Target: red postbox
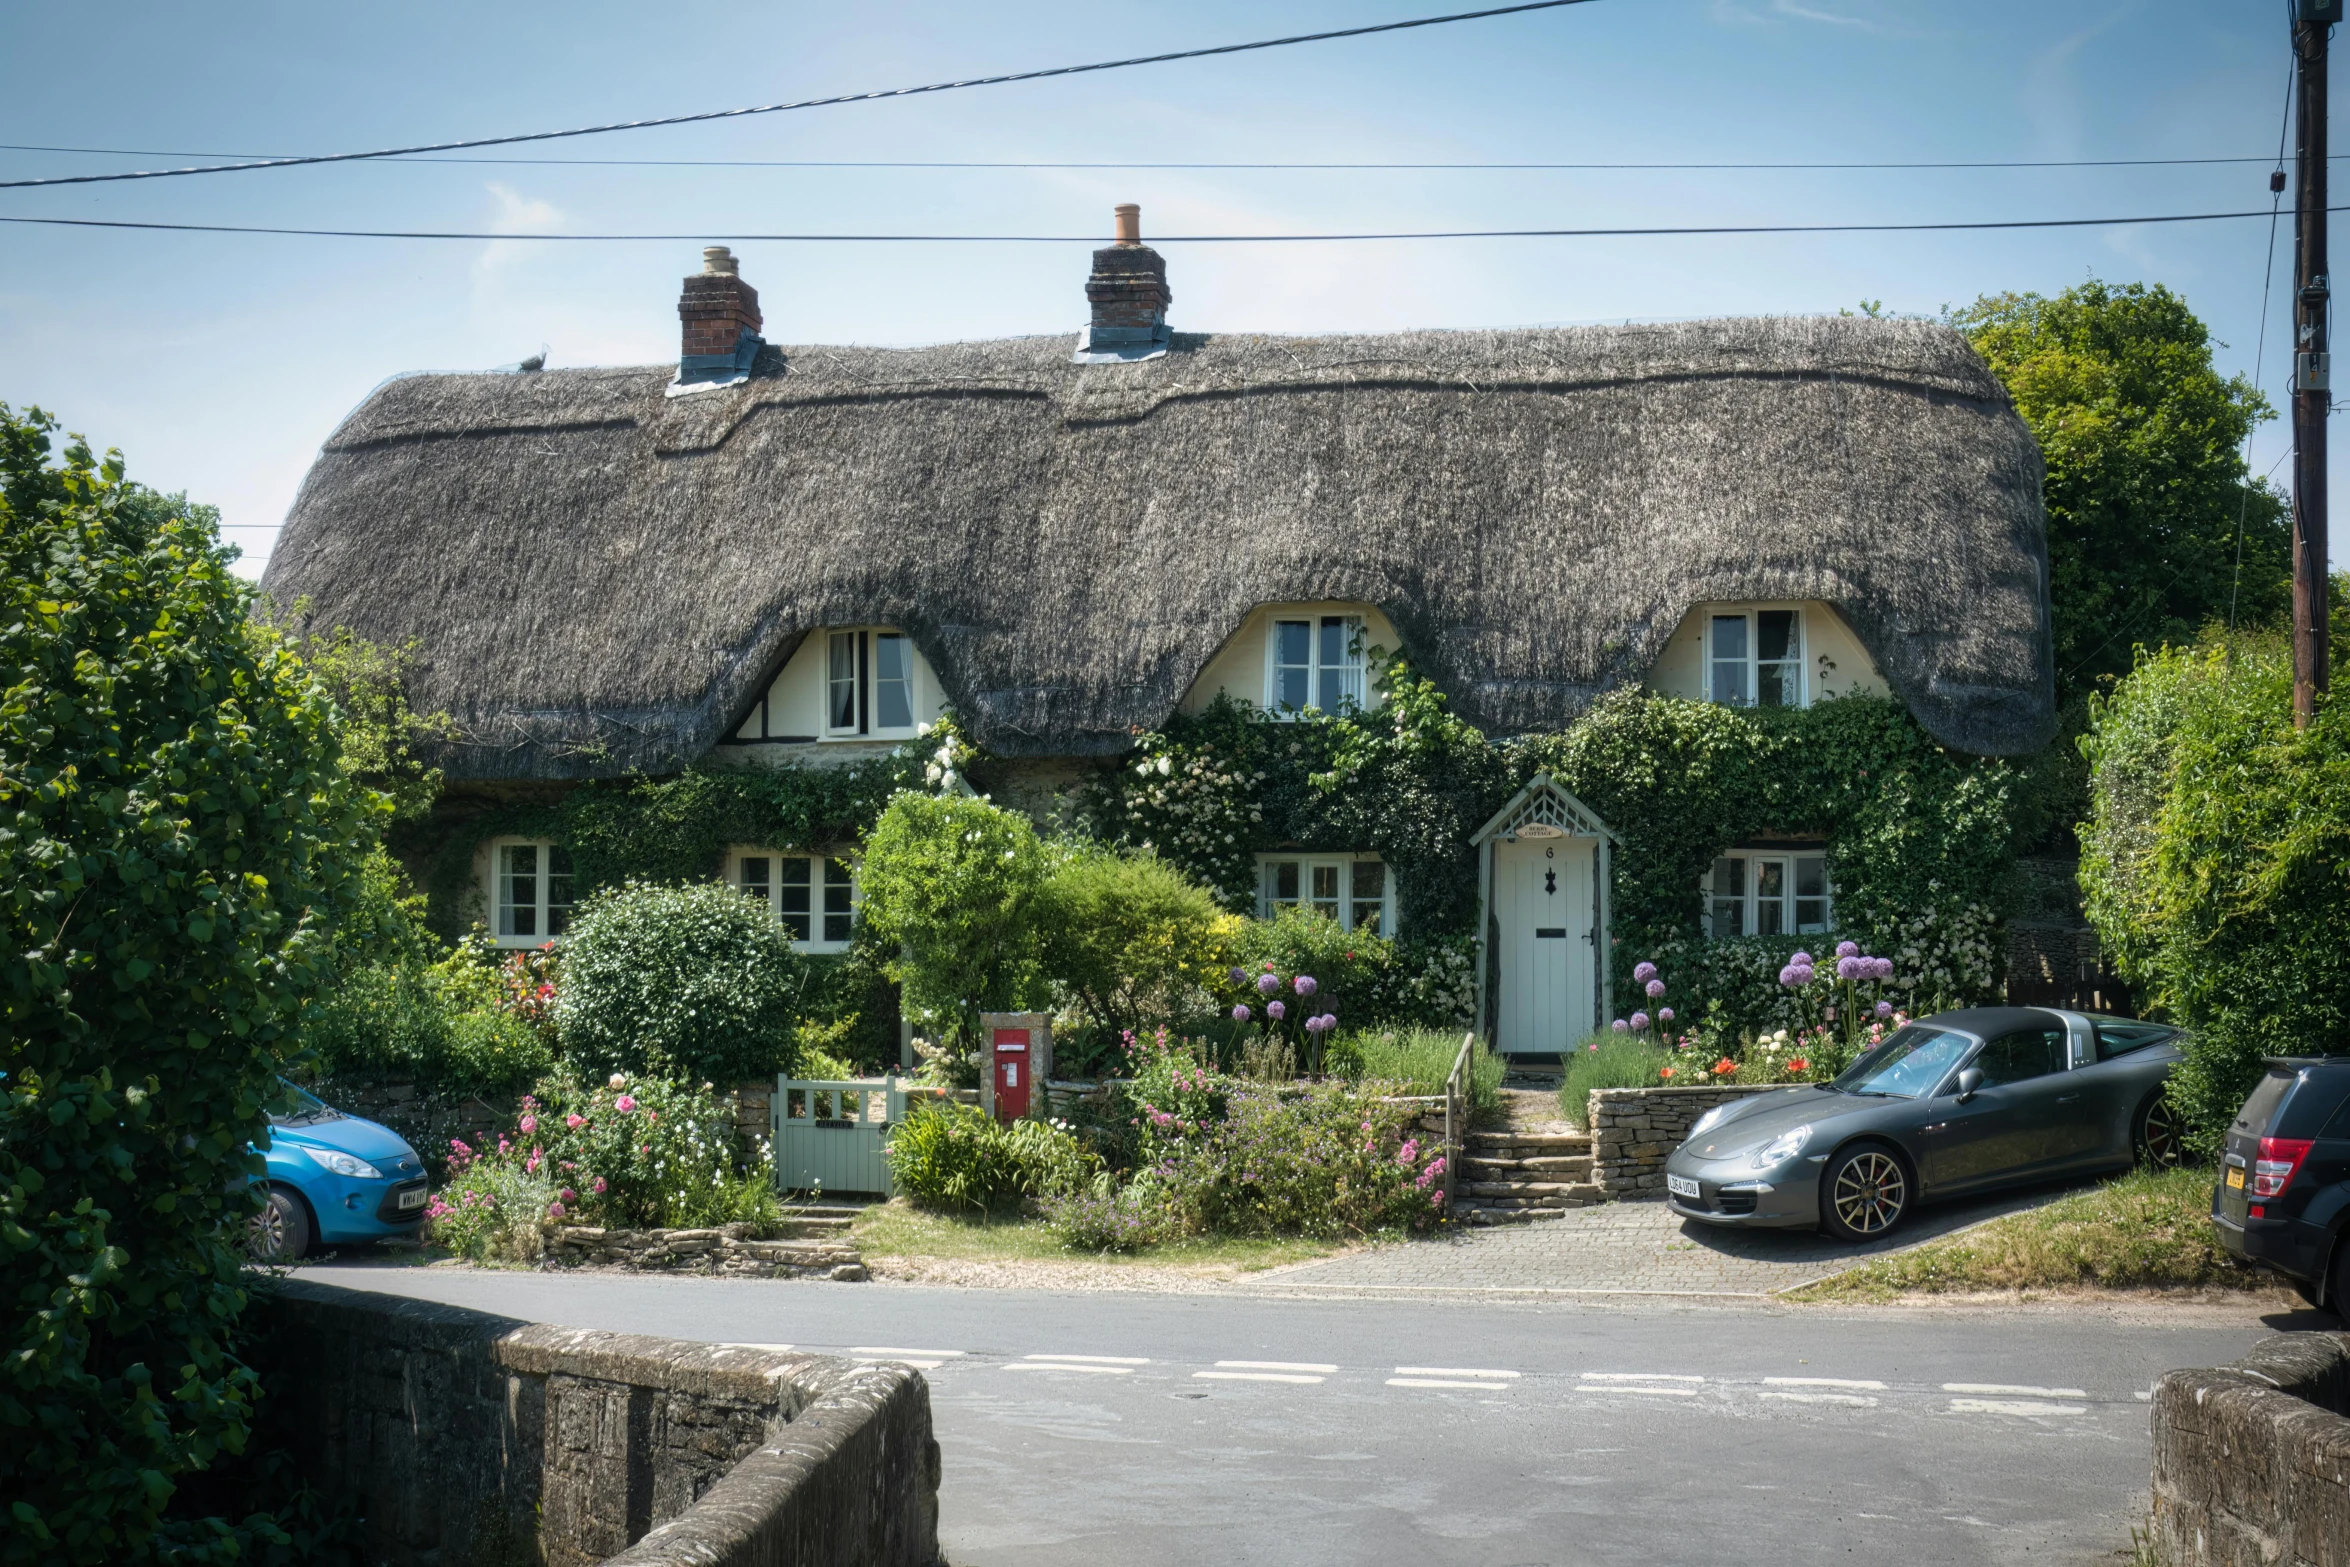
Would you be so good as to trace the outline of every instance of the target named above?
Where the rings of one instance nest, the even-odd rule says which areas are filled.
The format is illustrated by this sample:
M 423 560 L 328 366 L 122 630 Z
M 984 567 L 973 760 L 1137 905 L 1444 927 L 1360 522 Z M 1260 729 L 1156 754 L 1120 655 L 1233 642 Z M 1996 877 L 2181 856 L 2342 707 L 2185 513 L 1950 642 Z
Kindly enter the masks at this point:
M 1026 1117 L 1029 1111 L 1032 1086 L 1032 1030 L 1027 1028 L 997 1027 L 992 1032 L 993 1101 L 996 1119 L 1006 1122 Z

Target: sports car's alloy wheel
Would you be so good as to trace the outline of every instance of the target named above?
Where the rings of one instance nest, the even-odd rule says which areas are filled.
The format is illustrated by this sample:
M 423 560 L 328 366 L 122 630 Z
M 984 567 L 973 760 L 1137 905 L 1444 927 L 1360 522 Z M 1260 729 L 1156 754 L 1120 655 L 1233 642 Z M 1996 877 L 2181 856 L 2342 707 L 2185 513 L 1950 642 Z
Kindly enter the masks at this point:
M 1857 1239 L 1881 1235 L 1899 1223 L 1909 1203 L 1907 1174 L 1900 1162 L 1889 1153 L 1875 1148 L 1863 1148 L 1839 1160 L 1831 1176 L 1829 1203 L 1838 1230 Z
M 2165 1096 L 2157 1096 L 2142 1110 L 2137 1140 L 2140 1162 L 2152 1167 L 2165 1169 L 2177 1167 L 2184 1158 L 2182 1121 Z

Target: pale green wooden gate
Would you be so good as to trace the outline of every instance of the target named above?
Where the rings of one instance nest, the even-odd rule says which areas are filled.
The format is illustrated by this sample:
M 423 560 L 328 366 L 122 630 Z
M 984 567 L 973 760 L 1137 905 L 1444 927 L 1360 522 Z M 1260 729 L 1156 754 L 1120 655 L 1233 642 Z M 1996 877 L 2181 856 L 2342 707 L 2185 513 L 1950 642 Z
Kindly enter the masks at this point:
M 894 1079 L 844 1080 L 795 1080 L 779 1076 L 771 1105 L 771 1130 L 779 1192 L 848 1192 L 894 1194 L 885 1148 L 890 1133 L 904 1119 L 907 1095 L 901 1081 Z

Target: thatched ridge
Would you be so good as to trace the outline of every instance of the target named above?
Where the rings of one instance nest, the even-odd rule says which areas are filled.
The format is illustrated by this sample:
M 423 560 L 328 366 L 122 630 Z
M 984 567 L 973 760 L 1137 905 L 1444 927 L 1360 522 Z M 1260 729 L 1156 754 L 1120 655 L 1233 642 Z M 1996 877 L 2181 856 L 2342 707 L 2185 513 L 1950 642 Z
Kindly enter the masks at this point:
M 1836 604 L 1926 727 L 1951 746 L 1989 755 L 2037 748 L 2053 729 L 2040 457 L 2001 389 L 1960 336 L 1929 324 L 1858 319 L 1757 319 L 1630 327 L 1290 338 L 1182 335 L 1162 360 L 1073 366 L 1066 335 L 908 349 L 790 347 L 740 387 L 664 401 L 670 367 L 405 377 L 381 387 L 330 437 L 296 502 L 264 582 L 277 601 L 380 641 L 422 641 L 421 702 L 454 714 L 470 738 L 444 759 L 455 777 L 570 777 L 676 766 L 709 751 L 807 631 L 826 624 L 892 622 L 913 633 L 976 739 L 1008 755 L 1110 754 L 1166 718 L 1215 649 L 1259 602 L 1351 599 L 1379 605 L 1464 715 L 1497 734 L 1565 726 L 1600 692 L 1638 679 L 1692 602 L 1816 597 Z

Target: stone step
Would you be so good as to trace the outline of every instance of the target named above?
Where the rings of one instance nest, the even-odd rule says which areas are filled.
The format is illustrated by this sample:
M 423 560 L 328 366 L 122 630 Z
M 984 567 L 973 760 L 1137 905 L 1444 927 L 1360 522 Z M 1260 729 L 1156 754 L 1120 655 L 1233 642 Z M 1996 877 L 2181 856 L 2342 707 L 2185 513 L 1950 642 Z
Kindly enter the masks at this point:
M 1506 1157 L 1535 1155 L 1570 1154 L 1588 1150 L 1592 1144 L 1589 1133 L 1516 1133 L 1470 1132 L 1464 1140 L 1465 1149 L 1471 1153 L 1490 1153 Z
M 787 1210 L 782 1219 L 779 1227 L 783 1233 L 781 1238 L 811 1239 L 821 1237 L 846 1236 L 855 1221 L 847 1217 L 812 1217 Z
M 1547 1197 L 1572 1190 L 1572 1183 L 1525 1180 L 1503 1181 L 1471 1181 L 1460 1182 L 1456 1190 L 1478 1197 Z
M 1564 1217 L 1566 1209 L 1492 1209 L 1477 1205 L 1463 1205 L 1455 1210 L 1455 1221 L 1471 1227 L 1493 1227 L 1530 1224 Z
M 1463 1170 L 1483 1178 L 1496 1178 L 1521 1174 L 1539 1177 L 1588 1173 L 1592 1166 L 1591 1154 L 1571 1156 L 1543 1156 L 1515 1159 L 1465 1155 L 1462 1161 Z
M 785 1205 L 781 1211 L 786 1219 L 816 1219 L 850 1221 L 867 1211 L 867 1205 L 807 1203 Z

